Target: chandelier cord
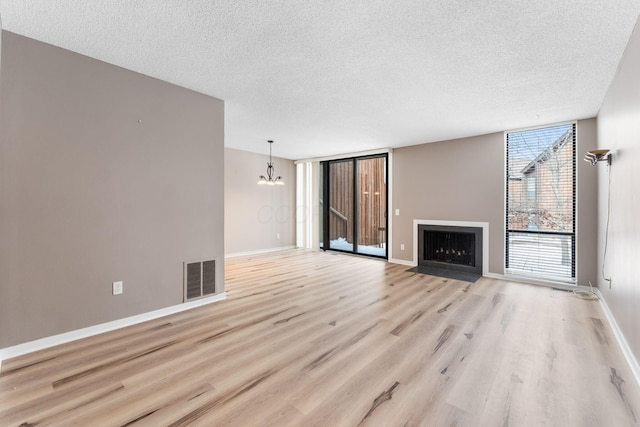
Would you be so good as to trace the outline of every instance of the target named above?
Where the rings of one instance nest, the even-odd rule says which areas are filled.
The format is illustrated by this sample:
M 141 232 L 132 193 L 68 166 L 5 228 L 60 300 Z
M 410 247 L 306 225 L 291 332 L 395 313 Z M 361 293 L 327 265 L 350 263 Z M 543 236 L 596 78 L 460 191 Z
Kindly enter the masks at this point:
M 284 181 L 283 181 L 281 176 L 275 176 L 272 158 L 272 147 L 273 141 L 268 139 L 269 147 L 269 161 L 267 164 L 267 176 L 262 175 L 259 177 L 258 184 L 277 185 L 284 185 Z

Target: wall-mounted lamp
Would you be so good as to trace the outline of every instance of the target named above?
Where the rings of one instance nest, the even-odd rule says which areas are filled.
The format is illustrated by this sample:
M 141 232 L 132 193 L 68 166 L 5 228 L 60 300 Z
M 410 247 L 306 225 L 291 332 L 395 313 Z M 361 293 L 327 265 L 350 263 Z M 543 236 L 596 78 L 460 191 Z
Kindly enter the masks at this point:
M 596 165 L 600 161 L 605 160 L 609 166 L 611 163 L 611 158 L 612 156 L 609 149 L 598 149 L 594 150 L 587 151 L 585 155 L 584 160 L 592 165 Z
M 269 157 L 269 161 L 267 164 L 267 176 L 262 175 L 259 177 L 258 184 L 263 185 L 284 185 L 284 181 L 283 181 L 281 176 L 275 176 L 272 159 L 271 151 L 271 147 L 273 143 L 273 140 L 268 140 L 270 152 Z

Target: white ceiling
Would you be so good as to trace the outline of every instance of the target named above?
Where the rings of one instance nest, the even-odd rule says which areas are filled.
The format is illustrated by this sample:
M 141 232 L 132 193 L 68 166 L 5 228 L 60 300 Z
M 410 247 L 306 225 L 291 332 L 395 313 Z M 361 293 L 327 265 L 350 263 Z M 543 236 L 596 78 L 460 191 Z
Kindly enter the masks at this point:
M 268 154 L 267 139 L 274 139 L 273 156 L 297 159 L 417 144 L 596 116 L 640 12 L 640 0 L 579 1 L 565 0 L 508 1 L 486 0 L 325 0 L 321 1 L 217 0 L 99 0 L 1 0 L 0 11 L 3 29 L 61 47 L 225 100 L 225 146 Z

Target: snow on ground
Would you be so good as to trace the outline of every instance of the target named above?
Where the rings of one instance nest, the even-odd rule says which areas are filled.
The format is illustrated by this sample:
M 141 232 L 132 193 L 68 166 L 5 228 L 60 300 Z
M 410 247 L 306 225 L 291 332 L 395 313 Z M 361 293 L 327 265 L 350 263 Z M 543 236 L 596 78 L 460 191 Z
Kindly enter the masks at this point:
M 379 256 L 386 257 L 386 249 L 383 247 L 368 246 L 362 245 L 358 245 L 358 252 L 356 253 L 362 254 Z M 353 252 L 353 244 L 347 241 L 345 238 L 339 237 L 338 239 L 330 241 L 330 249 L 342 250 L 346 251 Z

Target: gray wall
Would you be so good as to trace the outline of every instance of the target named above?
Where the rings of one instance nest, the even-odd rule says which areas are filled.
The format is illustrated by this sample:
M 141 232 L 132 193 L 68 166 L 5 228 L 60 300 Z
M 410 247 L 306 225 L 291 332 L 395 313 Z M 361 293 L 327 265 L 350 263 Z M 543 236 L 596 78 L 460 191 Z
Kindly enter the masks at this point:
M 598 285 L 606 301 L 636 358 L 640 357 L 640 276 L 638 265 L 640 258 L 640 196 L 640 77 L 640 28 L 637 23 L 617 72 L 598 115 L 598 148 L 607 148 L 613 151 L 613 162 L 610 169 L 603 164 L 597 165 L 598 181 Z M 611 210 L 606 259 L 604 273 L 611 281 L 610 285 L 602 278 L 601 269 L 606 241 L 607 201 L 610 193 L 611 199 Z M 609 193 L 608 183 L 611 178 L 611 189 Z
M 504 137 L 502 132 L 474 137 L 426 144 L 395 149 L 393 153 L 393 204 L 391 212 L 393 221 L 393 258 L 409 261 L 413 261 L 413 219 L 468 221 L 480 221 L 489 223 L 489 272 L 502 274 L 504 257 L 503 229 L 504 219 Z M 395 216 L 395 209 L 400 209 L 400 216 Z M 400 250 L 400 244 L 405 244 L 405 251 Z
M 597 175 L 590 164 L 582 160 L 586 152 L 596 148 L 597 142 L 597 119 L 591 119 L 578 121 L 577 137 L 578 143 L 576 151 L 577 161 L 577 214 L 576 235 L 577 267 L 577 284 L 582 285 L 588 285 L 590 281 L 594 287 L 597 283 L 597 265 L 596 261 L 597 255 Z
M 14 34 L 3 33 L 0 116 L 0 342 L 0 348 L 181 303 L 183 291 L 182 261 L 215 257 L 219 262 L 217 282 L 223 285 L 223 181 L 224 105 L 222 101 Z M 111 283 L 124 280 L 124 295 L 111 296 Z
M 393 205 L 391 211 L 393 223 L 393 258 L 408 261 L 413 261 L 413 219 L 489 222 L 489 273 L 504 274 L 504 188 L 505 160 L 504 133 L 491 134 L 395 149 L 393 153 Z M 579 283 L 595 282 L 596 216 L 595 178 L 584 170 L 588 164 L 580 161 L 578 165 L 578 254 L 577 262 Z M 578 155 L 595 146 L 596 119 L 578 120 Z M 400 216 L 395 216 L 395 209 L 400 209 Z M 405 251 L 400 250 L 400 244 L 405 244 Z
M 225 148 L 225 254 L 234 254 L 295 245 L 295 206 L 296 184 L 295 166 L 293 161 L 275 157 L 273 161 L 276 174 L 282 176 L 285 183 L 284 186 L 257 185 L 258 177 L 265 174 L 269 156 L 229 148 Z M 269 148 L 265 140 L 264 149 L 267 153 Z M 277 141 L 272 148 L 277 149 Z

